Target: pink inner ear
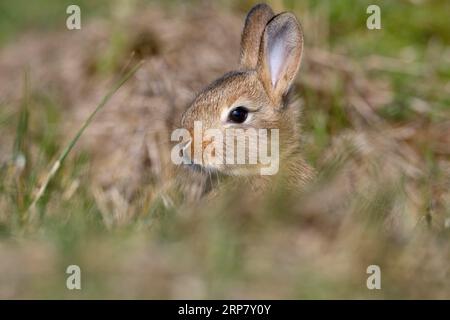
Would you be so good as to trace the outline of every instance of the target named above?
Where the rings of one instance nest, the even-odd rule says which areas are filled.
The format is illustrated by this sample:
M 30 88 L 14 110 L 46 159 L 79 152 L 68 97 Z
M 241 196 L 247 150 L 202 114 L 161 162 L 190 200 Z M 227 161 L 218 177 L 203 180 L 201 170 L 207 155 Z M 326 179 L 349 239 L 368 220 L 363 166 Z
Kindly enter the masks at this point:
M 274 87 L 279 79 L 283 69 L 284 65 L 286 62 L 288 51 L 284 42 L 283 37 L 277 37 L 272 44 L 269 44 L 268 57 L 269 67 L 271 78 L 272 86 Z
M 280 38 L 276 38 L 271 45 L 270 43 L 269 54 L 268 55 L 269 66 L 271 78 L 272 86 L 275 87 L 278 78 L 282 68 L 283 59 L 284 53 L 284 49 L 283 42 Z

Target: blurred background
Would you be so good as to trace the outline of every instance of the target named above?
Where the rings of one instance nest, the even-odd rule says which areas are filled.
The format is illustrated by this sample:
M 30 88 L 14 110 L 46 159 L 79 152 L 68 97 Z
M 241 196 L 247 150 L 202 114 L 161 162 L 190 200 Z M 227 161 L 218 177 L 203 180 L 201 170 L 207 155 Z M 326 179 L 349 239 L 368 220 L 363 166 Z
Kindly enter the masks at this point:
M 302 107 L 302 141 L 305 158 L 319 171 L 319 177 L 299 196 L 290 195 L 282 184 L 256 204 L 246 188 L 239 185 L 225 186 L 219 196 L 191 202 L 186 199 L 178 182 L 181 174 L 168 165 L 169 133 L 197 91 L 237 65 L 240 36 L 245 16 L 256 1 L 92 1 L 0 1 L 0 298 L 193 298 L 242 298 L 311 299 L 343 298 L 450 299 L 450 43 L 449 2 L 444 0 L 358 1 L 268 0 L 275 12 L 294 11 L 305 32 L 305 55 L 295 84 Z M 92 122 L 50 180 L 52 166 L 114 83 L 141 60 L 146 61 L 136 74 L 124 84 Z M 66 7 L 72 3 L 81 7 L 81 30 L 66 29 Z M 80 266 L 82 290 L 66 289 L 66 267 L 74 264 Z M 366 8 L 373 3 L 381 8 L 381 30 L 368 30 Z M 367 290 L 368 265 L 379 265 L 382 277 L 382 290 Z M 39 188 L 45 184 L 45 191 L 39 196 Z

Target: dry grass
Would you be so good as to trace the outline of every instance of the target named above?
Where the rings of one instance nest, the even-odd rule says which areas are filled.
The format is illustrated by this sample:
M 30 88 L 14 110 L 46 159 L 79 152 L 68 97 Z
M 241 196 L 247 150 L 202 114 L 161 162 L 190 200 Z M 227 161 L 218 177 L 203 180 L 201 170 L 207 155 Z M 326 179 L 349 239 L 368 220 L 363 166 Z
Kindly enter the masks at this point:
M 307 38 L 305 59 L 296 85 L 303 104 L 304 154 L 321 174 L 298 198 L 288 193 L 281 185 L 255 205 L 245 185 L 223 183 L 219 194 L 193 203 L 185 199 L 182 179 L 193 194 L 198 180 L 176 171 L 168 162 L 169 134 L 196 91 L 236 65 L 243 11 L 251 5 L 211 6 L 204 3 L 178 6 L 144 5 L 137 1 L 133 6 L 111 5 L 111 15 L 106 18 L 97 17 L 84 24 L 81 32 L 33 31 L 4 46 L 0 55 L 0 179 L 0 291 L 0 297 L 77 298 L 445 298 L 450 298 L 450 192 L 450 100 L 448 46 L 438 32 L 450 28 L 436 24 L 428 42 L 418 40 L 395 55 L 385 53 L 397 44 L 386 31 L 367 31 L 363 23 L 355 31 L 339 19 L 344 9 L 330 1 L 324 5 L 286 4 L 302 20 Z M 37 219 L 30 221 L 27 209 L 63 147 L 67 144 L 117 78 L 142 58 L 146 62 L 136 75 L 121 88 L 86 131 L 37 204 Z M 80 264 L 83 276 L 81 292 L 65 290 L 65 268 L 70 264 Z M 366 268 L 375 263 L 382 269 L 382 291 L 371 291 L 366 288 Z M 422 30 L 420 16 L 403 23 L 413 31 Z M 421 7 L 405 10 L 401 4 L 390 9 L 413 17 Z M 389 43 L 363 54 L 367 44 L 378 41 Z M 423 5 L 431 13 L 446 11 L 433 3 Z M 279 12 L 285 5 L 281 2 L 272 3 Z M 386 30 L 395 17 L 386 16 Z

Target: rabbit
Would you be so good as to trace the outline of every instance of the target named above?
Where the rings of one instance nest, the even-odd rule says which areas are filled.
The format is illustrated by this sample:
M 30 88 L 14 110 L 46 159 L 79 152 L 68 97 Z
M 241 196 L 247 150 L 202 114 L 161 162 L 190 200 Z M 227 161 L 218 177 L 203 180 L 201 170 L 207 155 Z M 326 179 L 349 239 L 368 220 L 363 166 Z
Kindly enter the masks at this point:
M 181 126 L 191 134 L 183 143 L 181 150 L 189 168 L 208 174 L 239 177 L 241 176 L 252 177 L 253 185 L 257 188 L 269 185 L 274 177 L 282 175 L 288 187 L 299 190 L 315 176 L 315 171 L 304 159 L 301 152 L 299 120 L 300 109 L 299 104 L 294 101 L 292 93 L 292 85 L 299 69 L 303 52 L 303 33 L 300 25 L 293 13 L 285 12 L 275 15 L 267 4 L 258 4 L 251 9 L 247 15 L 241 38 L 239 68 L 224 75 L 212 83 L 197 95 L 183 114 L 181 120 Z M 199 143 L 201 153 L 205 151 L 214 139 L 202 137 L 202 141 L 195 141 L 195 122 L 200 122 L 204 130 L 212 128 L 226 135 L 226 129 L 278 129 L 279 147 L 279 169 L 275 175 L 263 175 L 257 169 L 262 169 L 263 164 L 259 162 L 251 164 L 240 164 L 216 163 L 204 153 L 201 165 L 192 160 L 195 143 Z M 226 140 L 210 154 L 217 155 L 221 153 L 222 158 L 227 156 Z M 246 152 L 256 154 L 255 146 L 246 145 Z M 272 132 L 268 137 L 273 138 Z

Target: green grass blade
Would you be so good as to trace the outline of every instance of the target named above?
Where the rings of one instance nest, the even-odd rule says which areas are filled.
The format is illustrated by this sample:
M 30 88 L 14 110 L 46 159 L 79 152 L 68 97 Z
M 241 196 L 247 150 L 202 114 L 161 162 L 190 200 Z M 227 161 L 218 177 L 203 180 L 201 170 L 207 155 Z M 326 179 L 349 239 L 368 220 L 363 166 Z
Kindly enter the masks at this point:
M 126 74 L 112 89 L 108 92 L 83 124 L 74 137 L 64 149 L 61 154 L 53 165 L 42 185 L 39 189 L 31 204 L 28 209 L 29 212 L 34 212 L 37 203 L 44 194 L 47 188 L 49 183 L 58 171 L 66 158 L 71 151 L 74 147 L 79 139 L 82 135 L 85 130 L 90 124 L 94 118 L 97 113 L 103 108 L 110 99 L 134 74 L 142 65 L 144 61 L 141 61 Z

